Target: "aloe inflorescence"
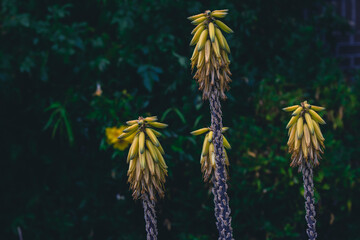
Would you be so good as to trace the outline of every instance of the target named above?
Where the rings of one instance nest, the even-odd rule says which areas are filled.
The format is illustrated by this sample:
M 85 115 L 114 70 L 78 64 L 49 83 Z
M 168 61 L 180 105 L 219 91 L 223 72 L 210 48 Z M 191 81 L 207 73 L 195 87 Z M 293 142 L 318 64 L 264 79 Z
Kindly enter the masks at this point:
M 197 68 L 194 78 L 196 79 L 199 85 L 199 89 L 203 91 L 203 99 L 209 99 L 212 89 L 216 82 L 219 84 L 219 92 L 222 98 L 226 98 L 224 91 L 229 89 L 230 78 L 231 74 L 229 67 L 230 61 L 228 55 L 230 52 L 229 46 L 222 32 L 231 33 L 233 32 L 226 24 L 216 18 L 222 18 L 226 16 L 228 11 L 227 9 L 224 10 L 216 10 L 212 11 L 208 10 L 203 13 L 189 17 L 188 19 L 192 20 L 192 24 L 197 25 L 192 31 L 193 37 L 190 43 L 190 46 L 196 45 L 195 46 L 191 59 L 191 65 L 192 69 Z
M 290 166 L 294 167 L 298 166 L 303 175 L 304 187 L 304 193 L 306 214 L 305 218 L 308 226 L 307 230 L 307 234 L 310 240 L 314 240 L 317 238 L 314 199 L 313 168 L 314 166 L 318 166 L 324 147 L 324 140 L 319 124 L 325 124 L 325 122 L 317 112 L 325 110 L 325 108 L 317 106 L 310 105 L 306 100 L 299 105 L 296 105 L 284 108 L 283 111 L 292 112 L 292 117 L 287 125 L 289 138 L 287 143 L 289 151 L 291 154 L 291 162 Z
M 319 165 L 319 161 L 323 152 L 324 144 L 324 138 L 320 129 L 319 124 L 325 124 L 325 121 L 321 118 L 317 112 L 326 109 L 318 106 L 313 106 L 309 104 L 305 101 L 298 105 L 291 106 L 283 109 L 285 111 L 292 112 L 292 117 L 288 123 L 287 126 L 289 138 L 287 144 L 289 148 L 289 152 L 292 154 L 291 159 L 292 159 L 291 166 L 293 167 L 302 165 L 304 161 L 309 162 L 314 166 Z
M 229 205 L 229 198 L 227 194 L 227 175 L 222 130 L 222 115 L 220 99 L 226 99 L 225 91 L 229 90 L 229 86 L 231 73 L 229 67 L 230 61 L 228 55 L 230 52 L 230 48 L 222 32 L 231 33 L 233 32 L 227 25 L 217 18 L 224 18 L 228 13 L 228 9 L 222 10 L 206 11 L 188 18 L 196 27 L 192 30 L 193 37 L 190 43 L 191 46 L 195 46 L 191 59 L 191 66 L 193 71 L 196 66 L 196 71 L 194 77 L 198 83 L 204 100 L 209 100 L 211 116 L 211 129 L 212 135 L 210 139 L 212 143 L 214 156 L 205 155 L 203 162 L 207 164 L 211 164 L 211 160 L 215 160 L 215 168 L 211 178 L 213 183 L 214 207 L 216 222 L 220 240 L 228 240 L 233 239 L 233 233 L 231 225 L 231 211 Z M 213 167 L 209 165 L 205 168 L 203 167 L 204 177 L 210 176 L 210 171 Z
M 211 128 L 201 128 L 190 133 L 195 136 L 200 135 L 207 133 L 206 134 L 204 138 L 202 150 L 200 159 L 201 169 L 201 170 L 203 174 L 204 182 L 207 182 L 212 178 L 216 168 L 215 155 L 215 150 L 213 140 L 213 132 Z M 228 176 L 227 169 L 229 166 L 229 161 L 226 149 L 231 149 L 231 146 L 227 139 L 223 135 L 223 150 L 225 157 L 225 163 L 226 167 L 225 172 L 226 176 Z M 223 127 L 222 130 L 223 133 L 227 131 L 229 127 Z
M 135 135 L 130 147 L 127 158 L 127 162 L 129 165 L 128 174 L 128 181 L 133 192 L 132 196 L 135 200 L 141 198 L 143 203 L 145 223 L 146 223 L 147 239 L 149 240 L 153 240 L 157 239 L 157 225 L 155 207 L 155 203 L 157 196 L 164 197 L 164 188 L 165 178 L 167 175 L 167 166 L 163 156 L 165 153 L 157 137 L 161 136 L 161 133 L 153 128 L 164 128 L 168 126 L 166 124 L 157 122 L 157 117 L 155 116 L 144 118 L 140 117 L 136 120 L 131 120 L 126 123 L 131 126 L 123 130 L 123 133 L 119 136 L 119 140 L 125 138 L 131 135 Z

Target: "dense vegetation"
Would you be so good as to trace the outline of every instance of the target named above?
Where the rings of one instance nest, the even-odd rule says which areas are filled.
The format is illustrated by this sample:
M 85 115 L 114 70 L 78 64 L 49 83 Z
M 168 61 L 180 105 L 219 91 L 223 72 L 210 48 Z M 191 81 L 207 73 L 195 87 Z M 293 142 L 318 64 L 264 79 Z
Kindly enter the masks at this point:
M 336 15 L 332 6 L 321 0 L 302 0 L 183 1 L 173 0 L 150 1 L 128 0 L 47 1 L 39 0 L 3 0 L 1 4 L 0 75 L 2 170 L 2 239 L 16 239 L 20 228 L 25 239 L 144 239 L 145 233 L 141 202 L 133 202 L 126 179 L 126 152 L 115 149 L 106 142 L 105 128 L 123 125 L 126 120 L 135 118 L 139 115 L 157 115 L 169 125 L 161 141 L 165 150 L 169 173 L 166 185 L 166 197 L 158 203 L 159 239 L 215 239 L 217 235 L 210 186 L 203 185 L 199 162 L 202 139 L 190 136 L 189 132 L 198 128 L 210 125 L 208 103 L 203 101 L 191 74 L 189 63 L 191 52 L 189 45 L 192 26 L 185 17 L 209 9 L 230 8 L 226 22 L 236 33 L 227 36 L 232 52 L 230 56 L 233 79 L 227 101 L 223 102 L 224 125 L 231 128 L 226 135 L 233 148 L 229 151 L 230 167 L 229 193 L 235 239 L 305 239 L 304 203 L 301 174 L 289 167 L 290 157 L 286 150 L 287 133 L 285 127 L 289 117 L 280 108 L 306 100 L 328 108 L 323 118 L 328 122 L 323 129 L 326 147 L 324 158 L 315 172 L 315 182 L 319 239 L 359 239 L 360 163 L 359 80 L 355 71 L 345 76 L 332 54 L 334 31 L 347 32 L 349 28 L 344 20 Z M 104 91 L 101 96 L 93 96 L 98 82 Z

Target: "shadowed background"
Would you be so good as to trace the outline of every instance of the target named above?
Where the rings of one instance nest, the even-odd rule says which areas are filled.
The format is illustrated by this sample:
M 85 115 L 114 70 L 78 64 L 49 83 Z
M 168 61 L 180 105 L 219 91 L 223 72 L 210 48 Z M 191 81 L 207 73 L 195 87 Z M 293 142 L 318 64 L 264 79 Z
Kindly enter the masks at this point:
M 146 239 L 141 201 L 133 202 L 127 181 L 126 151 L 115 149 L 106 142 L 105 128 L 123 125 L 128 120 L 147 115 L 156 115 L 169 126 L 160 140 L 167 154 L 165 158 L 169 167 L 165 198 L 157 203 L 159 239 L 217 239 L 217 234 L 210 185 L 203 184 L 199 162 L 203 138 L 190 136 L 189 131 L 211 125 L 208 102 L 203 102 L 190 70 L 190 33 L 193 27 L 185 17 L 210 9 L 229 8 L 229 14 L 223 21 L 234 30 L 234 34 L 226 34 L 232 53 L 230 57 L 233 80 L 227 101 L 222 102 L 224 125 L 230 127 L 226 135 L 233 148 L 228 153 L 230 161 L 229 195 L 235 239 L 306 239 L 302 179 L 297 170 L 289 168 L 290 158 L 286 148 L 287 132 L 284 127 L 291 116 L 280 109 L 307 99 L 311 104 L 325 106 L 327 110 L 323 117 L 327 123 L 322 129 L 326 146 L 324 158 L 314 174 L 319 239 L 359 239 L 360 189 L 360 171 L 358 159 L 360 142 L 359 99 L 359 74 L 353 69 L 342 70 L 334 54 L 337 36 L 352 32 L 346 20 L 336 14 L 337 10 L 326 0 L 302 0 L 181 1 L 173 0 L 149 1 L 130 1 L 90 0 L 84 1 L 2 0 L 0 13 L 0 84 L 2 169 L 1 180 L 2 190 L 1 239 L 18 239 L 21 231 L 24 240 L 37 239 Z M 102 96 L 94 96 L 97 83 L 101 85 Z

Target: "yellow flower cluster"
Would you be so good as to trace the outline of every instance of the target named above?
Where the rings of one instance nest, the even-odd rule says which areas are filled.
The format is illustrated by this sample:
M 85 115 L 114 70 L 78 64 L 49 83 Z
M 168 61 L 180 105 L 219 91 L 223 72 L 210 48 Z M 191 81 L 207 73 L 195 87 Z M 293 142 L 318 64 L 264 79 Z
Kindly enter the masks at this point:
M 127 127 L 125 126 L 120 126 L 119 128 L 117 127 L 109 127 L 105 129 L 105 133 L 107 138 L 107 142 L 109 145 L 113 145 L 113 148 L 116 149 L 123 151 L 124 150 L 129 146 L 133 139 L 135 134 L 122 139 L 118 139 L 118 138 L 123 132 L 123 130 Z
M 203 174 L 204 181 L 207 182 L 212 179 L 209 177 L 216 173 L 215 172 L 216 165 L 215 162 L 215 150 L 213 142 L 213 138 L 214 134 L 211 128 L 201 128 L 190 133 L 195 136 L 207 133 L 204 139 L 201 156 L 200 161 L 201 166 L 201 170 Z M 225 172 L 226 176 L 228 176 L 228 173 L 229 161 L 227 153 L 225 149 L 231 149 L 231 145 L 223 134 L 223 150 L 225 157 L 225 163 L 226 167 Z M 228 127 L 223 127 L 222 129 L 222 133 L 223 133 L 229 129 Z
M 319 161 L 321 158 L 321 154 L 323 154 L 324 144 L 324 138 L 320 129 L 320 124 L 325 124 L 325 121 L 321 118 L 317 112 L 325 110 L 325 107 L 310 105 L 306 100 L 299 105 L 296 105 L 284 108 L 283 110 L 288 112 L 292 112 L 292 117 L 287 125 L 289 138 L 287 145 L 289 146 L 289 151 L 292 155 L 291 157 L 292 161 L 290 165 L 293 167 L 296 166 L 300 166 L 306 162 L 310 162 L 313 166 L 319 165 Z
M 191 34 L 194 35 L 190 43 L 191 46 L 195 46 L 191 60 L 191 69 L 193 70 L 196 65 L 197 70 L 194 77 L 199 84 L 199 90 L 203 90 L 203 99 L 209 99 L 213 86 L 218 85 L 221 96 L 222 99 L 226 99 L 225 90 L 229 90 L 229 86 L 231 73 L 229 67 L 230 62 L 228 54 L 230 54 L 230 48 L 222 32 L 231 33 L 234 31 L 217 18 L 224 18 L 228 13 L 228 9 L 216 10 L 212 11 L 208 10 L 202 13 L 187 18 L 192 21 L 192 24 L 196 25 Z
M 163 128 L 167 127 L 167 124 L 157 122 L 157 116 L 152 116 L 150 117 L 140 117 L 136 120 L 132 120 L 125 122 L 129 125 L 118 138 L 120 139 L 124 139 L 131 135 L 135 135 L 128 153 L 127 162 L 129 165 L 128 174 L 128 181 L 133 192 L 133 198 L 137 199 L 144 194 L 148 193 L 151 201 L 156 199 L 156 194 L 162 198 L 164 195 L 164 188 L 165 178 L 167 175 L 167 166 L 163 156 L 165 153 L 157 137 L 161 136 L 161 133 L 153 128 Z

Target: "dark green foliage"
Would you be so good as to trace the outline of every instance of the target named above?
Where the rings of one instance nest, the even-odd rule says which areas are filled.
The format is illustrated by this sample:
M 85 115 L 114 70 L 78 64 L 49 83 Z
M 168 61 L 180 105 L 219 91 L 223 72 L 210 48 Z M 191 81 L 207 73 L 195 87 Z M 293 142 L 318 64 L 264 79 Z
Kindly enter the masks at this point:
M 227 136 L 233 148 L 229 153 L 230 165 L 229 194 L 235 239 L 305 239 L 304 203 L 301 176 L 296 169 L 289 169 L 290 157 L 286 151 L 288 113 L 281 112 L 282 107 L 305 100 L 328 108 L 323 118 L 328 122 L 323 128 L 326 147 L 324 159 L 314 173 L 314 177 L 319 239 L 359 239 L 360 187 L 359 148 L 360 144 L 359 103 L 360 92 L 358 74 L 351 80 L 342 73 L 330 52 L 334 42 L 330 35 L 334 30 L 349 31 L 345 21 L 334 14 L 332 7 L 321 0 L 276 0 L 210 1 L 121 1 L 99 0 L 77 1 L 1 0 L 0 79 L 2 170 L 2 207 L 1 213 L 2 239 L 17 239 L 17 226 L 21 228 L 25 240 L 36 239 L 144 239 L 145 233 L 141 201 L 133 202 L 126 180 L 126 152 L 117 151 L 106 145 L 104 128 L 121 124 L 140 115 L 156 114 L 169 124 L 161 141 L 167 154 L 166 158 L 169 168 L 165 199 L 158 202 L 159 239 L 215 239 L 217 235 L 210 186 L 203 186 L 200 169 L 201 140 L 190 136 L 189 132 L 197 128 L 210 125 L 208 103 L 203 103 L 189 68 L 191 29 L 187 16 L 209 9 L 230 8 L 229 14 L 225 21 L 236 33 L 227 36 L 232 51 L 230 68 L 233 73 L 229 99 L 223 103 L 224 125 L 231 128 Z M 102 85 L 103 95 L 99 97 L 92 96 L 98 82 Z

